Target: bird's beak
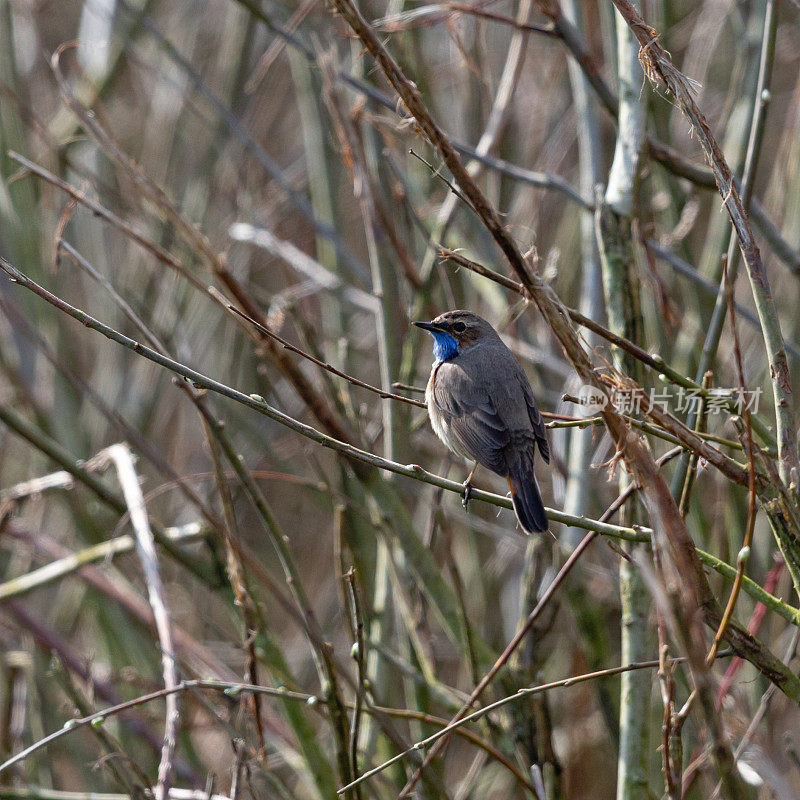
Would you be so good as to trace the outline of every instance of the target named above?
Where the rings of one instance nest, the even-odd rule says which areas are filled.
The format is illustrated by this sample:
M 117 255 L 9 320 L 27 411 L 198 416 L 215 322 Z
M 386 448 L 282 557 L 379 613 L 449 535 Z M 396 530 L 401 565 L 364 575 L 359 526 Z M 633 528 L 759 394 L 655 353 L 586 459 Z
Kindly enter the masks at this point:
M 441 331 L 444 330 L 440 327 L 435 325 L 431 322 L 419 321 L 414 321 L 413 324 L 418 327 L 424 330 L 432 332 L 435 331 Z

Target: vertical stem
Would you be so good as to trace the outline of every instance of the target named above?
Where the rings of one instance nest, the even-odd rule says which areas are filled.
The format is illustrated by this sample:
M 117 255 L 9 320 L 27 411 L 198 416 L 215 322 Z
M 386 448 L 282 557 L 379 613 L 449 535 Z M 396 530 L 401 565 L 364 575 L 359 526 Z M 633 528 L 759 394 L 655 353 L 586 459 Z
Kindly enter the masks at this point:
M 597 115 L 596 101 L 591 98 L 589 83 L 584 72 L 574 59 L 568 59 L 568 68 L 577 123 L 580 191 L 584 197 L 591 197 L 595 187 L 602 179 L 601 133 Z M 603 307 L 601 274 L 592 213 L 587 210 L 581 214 L 581 251 L 582 273 L 580 310 L 592 319 L 601 319 Z M 569 513 L 580 514 L 585 510 L 588 482 L 589 452 L 593 435 L 592 430 L 575 428 L 569 430 L 569 458 L 564 510 Z M 577 31 L 581 30 L 581 9 L 578 0 L 564 0 L 563 11 Z M 565 532 L 565 541 L 573 547 L 583 536 L 578 529 L 572 528 Z M 594 337 L 590 337 L 590 344 L 594 343 Z
M 752 195 L 754 178 L 759 156 L 769 96 L 769 87 L 772 71 L 777 23 L 774 0 L 767 0 L 760 58 L 759 72 L 747 151 L 742 177 L 741 191 L 743 206 L 748 209 Z M 711 366 L 716 354 L 727 310 L 724 278 L 720 274 L 720 284 L 713 313 L 704 342 L 698 376 L 702 376 Z M 732 229 L 727 251 L 731 282 L 735 283 L 738 267 L 738 250 L 736 232 Z
M 602 264 L 604 289 L 609 325 L 613 331 L 640 345 L 644 342 L 639 283 L 633 249 L 631 232 L 640 159 L 644 139 L 645 109 L 640 97 L 643 75 L 638 59 L 639 46 L 622 17 L 615 13 L 620 95 L 617 140 L 605 198 L 597 198 L 597 232 Z M 648 726 L 650 691 L 650 676 L 631 672 L 622 675 L 620 694 L 620 741 L 618 757 L 617 800 L 632 800 L 648 795 Z M 622 559 L 620 568 L 621 634 L 621 663 L 630 663 L 645 659 L 650 649 L 648 632 L 649 595 L 641 574 L 631 562 Z M 614 350 L 614 359 L 616 368 L 635 379 L 641 386 L 645 377 L 642 365 L 619 350 Z M 639 508 L 631 502 L 623 510 L 628 525 L 638 521 Z M 624 491 L 629 483 L 628 475 L 621 473 L 619 490 Z M 639 544 L 627 548 L 633 554 L 644 546 Z
M 728 253 L 735 253 L 735 241 L 740 248 L 745 261 L 769 361 L 775 408 L 780 479 L 796 499 L 798 462 L 792 411 L 792 387 L 781 328 L 767 274 L 747 219 L 747 210 L 752 193 L 753 179 L 761 144 L 775 44 L 776 18 L 774 0 L 769 0 L 766 7 L 755 105 L 740 195 L 737 191 L 732 175 L 708 129 L 707 124 L 692 100 L 686 101 L 687 94 L 678 98 L 679 106 L 692 123 L 694 131 L 701 131 L 704 149 L 714 166 L 716 179 L 734 226 Z M 720 284 L 714 317 L 709 328 L 698 375 L 707 370 L 715 353 L 725 315 L 724 285 Z M 634 16 L 626 8 L 626 13 L 635 24 Z M 624 0 L 613 0 L 625 9 Z M 670 89 L 680 92 L 674 84 Z
M 602 182 L 604 175 L 601 129 L 598 116 L 598 105 L 585 72 L 574 58 L 568 58 L 567 63 L 575 110 L 578 144 L 579 189 L 582 196 L 591 198 L 596 185 Z M 591 451 L 595 433 L 590 429 L 573 428 L 565 430 L 563 439 L 568 443 L 568 464 L 563 511 L 577 515 L 587 513 L 591 481 Z M 565 590 L 581 634 L 582 646 L 592 669 L 598 669 L 607 663 L 609 647 L 608 636 L 596 606 L 586 594 L 584 582 L 579 575 L 567 583 Z M 582 269 L 580 311 L 592 319 L 602 319 L 604 311 L 602 276 L 592 210 L 581 211 L 581 265 Z M 598 681 L 595 688 L 607 728 L 615 740 L 618 732 L 617 709 L 610 682 Z M 564 16 L 578 33 L 582 33 L 582 4 L 577 0 L 563 0 L 562 7 Z M 560 538 L 563 547 L 574 548 L 583 537 L 583 532 L 573 526 L 566 529 Z M 593 347 L 597 337 L 587 331 L 586 340 Z
M 333 228 L 336 224 L 330 174 L 331 160 L 327 158 L 325 142 L 322 134 L 324 124 L 319 106 L 319 91 L 314 81 L 309 63 L 304 57 L 293 50 L 288 50 L 289 67 L 295 84 L 303 147 L 311 203 L 316 218 Z M 335 248 L 329 239 L 317 231 L 316 236 L 317 260 L 327 268 L 338 274 L 344 279 Z
M 362 125 L 353 143 L 355 157 L 354 176 L 361 172 L 359 183 L 360 189 L 354 184 L 361 205 L 373 291 L 380 301 L 376 314 L 376 342 L 382 389 L 390 391 L 393 380 L 398 377 L 400 364 L 398 288 L 394 269 L 383 255 L 379 246 L 379 222 L 377 216 L 372 176 L 377 176 L 378 160 L 375 143 L 375 132 L 367 125 Z M 400 443 L 396 404 L 384 403 L 381 408 L 383 425 L 383 456 L 393 460 Z M 353 63 L 363 70 L 363 62 L 358 56 L 358 45 L 353 44 Z M 330 74 L 325 78 L 335 86 L 335 78 Z
M 399 370 L 398 299 L 396 277 L 390 265 L 381 253 L 378 244 L 378 223 L 375 197 L 373 193 L 372 176 L 377 174 L 377 159 L 372 131 L 362 125 L 360 133 L 341 104 L 332 67 L 326 60 L 323 71 L 323 86 L 330 115 L 339 129 L 340 145 L 350 148 L 352 162 L 351 168 L 354 190 L 358 197 L 364 222 L 366 244 L 370 265 L 373 293 L 381 300 L 375 311 L 375 327 L 381 389 L 388 391 Z M 371 586 L 373 613 L 369 628 L 369 642 L 385 643 L 389 635 L 392 612 L 392 596 L 388 590 L 390 553 L 385 542 L 378 541 Z M 383 455 L 393 460 L 400 446 L 398 412 L 395 403 L 384 403 L 381 408 L 383 435 Z M 378 729 L 373 718 L 367 717 L 359 729 L 354 747 L 371 755 L 378 742 Z M 382 690 L 386 681 L 386 666 L 374 653 L 370 653 L 365 663 L 367 678 L 374 687 Z M 360 58 L 354 57 L 354 63 L 361 64 Z

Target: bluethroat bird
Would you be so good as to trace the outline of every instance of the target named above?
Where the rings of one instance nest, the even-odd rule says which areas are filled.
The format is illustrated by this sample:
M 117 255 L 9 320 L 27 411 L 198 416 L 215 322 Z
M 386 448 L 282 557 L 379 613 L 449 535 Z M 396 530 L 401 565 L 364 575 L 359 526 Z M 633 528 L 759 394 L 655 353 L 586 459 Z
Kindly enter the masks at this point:
M 452 452 L 476 463 L 465 484 L 464 506 L 468 502 L 472 477 L 479 464 L 508 480 L 515 513 L 522 528 L 528 533 L 548 531 L 548 522 L 534 473 L 534 457 L 537 446 L 546 464 L 550 462 L 550 449 L 542 417 L 537 407 L 528 379 L 519 363 L 491 325 L 479 315 L 463 310 L 445 312 L 429 322 L 413 323 L 434 336 L 434 362 L 426 391 L 428 413 L 435 433 Z

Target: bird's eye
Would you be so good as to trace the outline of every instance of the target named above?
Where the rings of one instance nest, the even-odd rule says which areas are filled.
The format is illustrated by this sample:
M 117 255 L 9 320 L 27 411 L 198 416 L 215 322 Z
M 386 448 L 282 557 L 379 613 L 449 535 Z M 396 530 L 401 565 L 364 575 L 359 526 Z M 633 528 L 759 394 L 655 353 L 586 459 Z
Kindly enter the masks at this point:
M 462 322 L 457 322 L 452 325 L 452 330 L 458 333 L 463 333 L 466 329 L 466 325 Z

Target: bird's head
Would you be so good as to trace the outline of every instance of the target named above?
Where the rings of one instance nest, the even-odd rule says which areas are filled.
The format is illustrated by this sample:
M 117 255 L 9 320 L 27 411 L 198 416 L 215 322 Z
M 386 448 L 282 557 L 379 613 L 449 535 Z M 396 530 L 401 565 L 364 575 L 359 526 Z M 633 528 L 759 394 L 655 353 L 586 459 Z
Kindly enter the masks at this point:
M 497 334 L 488 322 L 474 313 L 464 310 L 456 310 L 443 313 L 429 322 L 416 321 L 415 325 L 429 332 L 435 338 L 434 349 L 434 357 L 441 362 L 450 359 L 484 341 L 497 338 Z

